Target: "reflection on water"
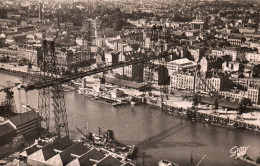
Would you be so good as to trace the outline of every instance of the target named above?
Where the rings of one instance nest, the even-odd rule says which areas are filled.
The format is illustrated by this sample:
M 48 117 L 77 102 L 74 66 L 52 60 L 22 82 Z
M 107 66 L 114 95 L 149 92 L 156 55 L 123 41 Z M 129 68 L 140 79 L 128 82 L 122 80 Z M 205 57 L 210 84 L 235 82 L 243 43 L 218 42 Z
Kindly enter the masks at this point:
M 99 103 L 88 98 L 77 94 L 74 92 L 66 92 L 65 96 L 70 133 L 70 137 L 74 139 L 81 137 L 81 134 L 74 128 L 77 126 L 85 132 L 89 131 L 93 132 L 97 132 L 99 126 L 104 130 L 110 129 L 114 130 L 116 138 L 121 142 L 127 144 L 138 144 L 141 150 L 146 151 L 145 160 L 146 165 L 156 165 L 159 159 L 166 159 L 171 160 L 184 166 L 190 165 L 191 150 L 193 153 L 194 164 L 195 166 L 206 153 L 206 157 L 201 164 L 201 166 L 221 165 L 225 166 L 230 165 L 242 165 L 239 162 L 229 157 L 231 155 L 229 151 L 233 146 L 250 146 L 248 150 L 248 156 L 255 157 L 259 153 L 260 147 L 259 134 L 250 131 L 242 130 L 237 130 L 212 126 L 207 124 L 192 122 L 188 120 L 175 117 L 166 114 L 157 107 L 142 105 L 114 107 L 110 105 Z M 27 94 L 23 91 L 15 91 L 15 98 L 18 111 L 20 111 L 19 103 L 28 103 L 37 109 L 38 91 L 31 91 Z M 17 77 L 0 74 L 1 77 L 0 84 L 6 80 L 19 80 Z M 54 130 L 54 121 L 52 115 L 51 126 L 51 130 Z M 141 154 L 137 161 L 142 162 Z M 4 96 L 1 92 L 1 99 Z

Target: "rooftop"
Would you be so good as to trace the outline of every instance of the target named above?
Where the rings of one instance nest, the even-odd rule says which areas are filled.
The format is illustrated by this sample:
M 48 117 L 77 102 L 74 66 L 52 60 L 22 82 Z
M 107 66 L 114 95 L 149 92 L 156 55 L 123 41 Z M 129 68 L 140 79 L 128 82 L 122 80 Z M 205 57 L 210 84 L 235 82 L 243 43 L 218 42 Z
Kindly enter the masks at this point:
M 42 161 L 46 161 L 51 158 L 57 154 L 55 151 L 56 150 L 62 151 L 71 146 L 72 144 L 73 146 L 73 141 L 71 140 L 67 137 L 64 137 L 57 140 L 56 140 L 52 143 L 45 146 L 41 149 L 31 154 L 28 158 L 32 159 L 30 160 Z
M 111 156 L 108 156 L 106 157 L 100 161 L 95 165 L 99 166 L 118 166 L 123 164 L 117 159 Z
M 86 166 L 95 164 L 95 161 L 99 161 L 105 157 L 105 155 L 96 149 L 93 149 L 89 151 L 82 155 L 81 157 L 74 160 L 67 165 L 69 166 L 80 165 L 84 166 L 82 165 Z
M 66 165 L 71 162 L 75 158 L 71 155 L 73 154 L 74 155 L 80 156 L 86 152 L 90 150 L 90 149 L 86 147 L 86 146 L 81 143 L 76 143 L 78 144 L 75 144 L 69 147 L 62 152 L 53 157 L 47 161 L 47 163 L 53 165 L 57 165 L 57 163 L 60 163 L 62 165 Z
M 8 122 L 5 123 L 0 125 L 0 137 L 7 134 L 15 131 L 15 128 Z
M 39 118 L 39 116 L 37 112 L 33 110 L 32 111 L 24 112 L 26 113 L 19 114 L 13 117 L 12 117 L 9 119 L 11 122 L 12 123 L 17 127 L 21 126 L 22 125 L 38 118 Z
M 136 88 L 134 89 L 138 89 L 143 85 L 132 81 L 130 81 L 119 79 L 109 77 L 105 77 L 106 82 L 112 83 L 114 84 L 121 85 L 127 87 Z

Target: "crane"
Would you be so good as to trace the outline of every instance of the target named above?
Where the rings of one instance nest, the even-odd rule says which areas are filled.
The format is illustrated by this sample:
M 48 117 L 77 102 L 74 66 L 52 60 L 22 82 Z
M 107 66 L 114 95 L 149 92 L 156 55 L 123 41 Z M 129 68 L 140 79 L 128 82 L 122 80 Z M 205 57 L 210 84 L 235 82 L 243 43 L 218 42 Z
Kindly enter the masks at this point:
M 55 45 L 54 41 L 50 41 L 44 40 L 42 44 L 43 55 L 42 59 L 40 63 L 40 67 L 41 71 L 37 73 L 37 79 L 35 79 L 31 82 L 26 83 L 21 86 L 26 91 L 34 90 L 35 89 L 39 89 L 38 104 L 38 110 L 42 119 L 41 125 L 47 129 L 49 129 L 50 115 L 51 106 L 52 104 L 54 114 L 55 124 L 56 131 L 58 135 L 64 134 L 68 136 L 69 135 L 67 117 L 64 96 L 64 92 L 62 86 L 62 84 L 76 79 L 85 77 L 86 76 L 95 74 L 130 65 L 141 63 L 160 58 L 159 56 L 153 55 L 147 58 L 141 58 L 133 60 L 132 59 L 126 62 L 120 62 L 120 63 L 102 67 L 87 71 L 72 74 L 68 76 L 64 76 L 60 75 L 59 70 L 57 66 L 57 59 L 55 53 Z

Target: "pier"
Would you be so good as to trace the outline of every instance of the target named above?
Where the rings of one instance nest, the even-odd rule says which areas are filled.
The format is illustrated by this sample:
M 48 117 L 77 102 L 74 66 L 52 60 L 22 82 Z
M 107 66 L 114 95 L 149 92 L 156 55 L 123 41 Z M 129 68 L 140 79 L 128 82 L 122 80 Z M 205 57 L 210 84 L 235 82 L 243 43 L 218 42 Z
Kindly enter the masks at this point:
M 194 121 L 200 121 L 212 124 L 213 125 L 225 127 L 227 127 L 231 126 L 235 128 L 242 128 L 254 131 L 260 132 L 260 126 L 259 126 L 255 124 L 251 124 L 240 119 L 225 117 L 221 116 L 221 115 L 204 112 L 199 111 L 195 109 L 188 109 L 178 108 L 173 106 L 165 105 L 167 104 L 162 104 L 162 110 L 168 111 L 171 114 L 175 116 L 186 117 Z

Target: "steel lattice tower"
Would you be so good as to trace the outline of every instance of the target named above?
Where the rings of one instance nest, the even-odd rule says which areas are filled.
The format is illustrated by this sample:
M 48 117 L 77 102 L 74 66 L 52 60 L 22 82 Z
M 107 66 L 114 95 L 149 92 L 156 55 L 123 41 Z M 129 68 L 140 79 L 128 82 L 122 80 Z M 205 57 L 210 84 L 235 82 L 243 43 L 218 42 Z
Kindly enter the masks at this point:
M 156 48 L 154 48 L 158 53 L 160 57 L 159 63 L 159 67 L 161 66 L 165 66 L 166 68 L 166 59 L 163 59 L 163 56 L 164 52 L 163 52 L 165 44 L 167 44 L 169 40 L 169 31 L 161 26 L 153 26 L 152 31 L 152 35 L 151 39 L 152 41 L 152 45 Z M 168 85 L 160 85 L 160 90 L 161 102 L 164 102 L 164 98 L 166 98 L 166 102 L 168 99 L 168 94 L 167 96 L 168 90 Z
M 59 71 L 57 65 L 57 59 L 55 55 L 55 49 L 54 42 L 52 41 L 48 41 L 44 40 L 42 45 L 43 51 L 43 57 L 42 59 L 40 69 L 41 67 L 41 74 L 43 78 L 42 82 L 49 81 L 54 81 L 53 86 L 44 88 L 39 90 L 38 102 L 38 107 L 40 114 L 42 117 L 42 125 L 49 130 L 51 104 L 52 105 L 55 119 L 55 126 L 57 134 L 60 135 L 64 134 L 68 136 L 69 135 L 67 117 L 64 96 L 64 92 L 61 84 L 60 84 L 56 82 L 59 76 L 58 77 Z

